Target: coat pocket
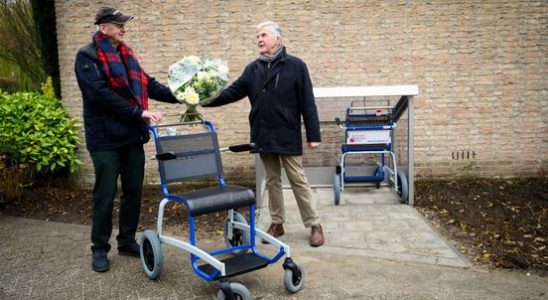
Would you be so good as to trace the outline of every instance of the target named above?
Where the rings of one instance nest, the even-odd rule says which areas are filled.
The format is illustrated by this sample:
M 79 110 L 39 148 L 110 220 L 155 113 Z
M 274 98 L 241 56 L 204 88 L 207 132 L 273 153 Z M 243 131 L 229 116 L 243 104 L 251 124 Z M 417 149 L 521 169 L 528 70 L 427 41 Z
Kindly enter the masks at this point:
M 132 134 L 131 125 L 128 121 L 124 122 L 123 120 L 113 119 L 107 119 L 104 123 L 105 130 L 107 135 L 113 138 L 129 138 Z
M 295 115 L 293 110 L 287 107 L 284 108 L 284 109 L 286 120 L 287 123 L 289 128 L 296 130 L 300 130 L 300 127 L 299 120 Z

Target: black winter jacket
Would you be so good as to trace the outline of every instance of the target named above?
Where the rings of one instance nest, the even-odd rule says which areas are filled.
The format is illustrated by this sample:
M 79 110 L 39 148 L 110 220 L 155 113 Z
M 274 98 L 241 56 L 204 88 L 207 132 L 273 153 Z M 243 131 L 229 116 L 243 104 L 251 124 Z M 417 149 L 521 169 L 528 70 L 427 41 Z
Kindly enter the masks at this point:
M 107 84 L 106 74 L 102 65 L 98 60 L 95 43 L 91 43 L 79 49 L 76 56 L 75 71 L 79 87 L 82 93 L 86 143 L 88 151 L 113 150 L 135 144 L 145 144 L 149 139 L 149 135 L 142 117 L 143 108 L 130 104 L 128 100 L 115 93 Z M 148 97 L 164 102 L 174 103 L 178 102 L 167 87 L 148 75 Z
M 251 110 L 249 114 L 249 121 L 251 129 L 250 136 L 250 141 L 256 143 L 258 152 L 273 153 L 289 155 L 302 155 L 301 115 L 304 122 L 307 142 L 321 142 L 319 120 L 312 85 L 306 64 L 299 58 L 287 54 L 284 48 L 275 61 L 268 63 L 258 59 L 247 65 L 241 76 L 228 87 L 211 103 L 203 106 L 219 106 L 237 101 L 247 96 L 251 104 Z

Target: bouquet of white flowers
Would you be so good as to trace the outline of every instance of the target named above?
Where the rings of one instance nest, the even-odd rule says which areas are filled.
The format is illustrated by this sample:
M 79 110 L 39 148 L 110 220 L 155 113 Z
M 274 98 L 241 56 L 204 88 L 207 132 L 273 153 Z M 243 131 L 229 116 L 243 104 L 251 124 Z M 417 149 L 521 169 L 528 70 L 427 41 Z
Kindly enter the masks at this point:
M 202 120 L 202 115 L 196 111 L 196 106 L 207 102 L 218 96 L 223 87 L 226 86 L 228 78 L 228 67 L 226 62 L 220 59 L 204 58 L 196 56 L 187 56 L 170 66 L 168 74 L 168 85 L 171 91 L 180 102 L 186 104 L 187 108 L 181 115 L 181 122 L 188 122 Z

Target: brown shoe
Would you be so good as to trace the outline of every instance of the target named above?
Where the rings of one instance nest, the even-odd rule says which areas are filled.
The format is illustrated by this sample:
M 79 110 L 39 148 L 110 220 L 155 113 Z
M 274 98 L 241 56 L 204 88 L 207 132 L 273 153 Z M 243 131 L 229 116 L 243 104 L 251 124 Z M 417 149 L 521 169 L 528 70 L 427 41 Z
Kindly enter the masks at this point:
M 322 225 L 318 224 L 317 225 L 313 225 L 311 228 L 311 233 L 309 245 L 313 247 L 318 247 L 324 244 L 325 240 L 323 235 L 323 231 L 321 226 Z
M 267 233 L 275 238 L 284 235 L 285 232 L 284 231 L 283 224 L 278 224 L 272 223 L 269 228 L 267 232 Z M 263 245 L 269 243 L 265 240 L 262 240 Z

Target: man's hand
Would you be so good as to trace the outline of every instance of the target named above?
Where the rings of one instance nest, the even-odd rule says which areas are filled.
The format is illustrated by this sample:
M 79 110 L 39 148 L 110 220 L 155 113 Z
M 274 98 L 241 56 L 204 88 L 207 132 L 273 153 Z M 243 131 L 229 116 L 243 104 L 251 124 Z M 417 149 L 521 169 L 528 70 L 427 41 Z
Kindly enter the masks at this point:
M 218 98 L 221 93 L 225 88 L 224 88 L 218 92 L 215 96 L 210 97 L 207 99 L 200 101 L 199 101 L 198 105 L 204 107 L 208 107 L 206 106 L 214 102 Z
M 318 147 L 321 143 L 319 142 L 308 142 L 307 145 L 308 143 L 308 148 L 312 150 Z
M 164 114 L 163 112 L 149 112 L 151 111 L 144 110 L 142 114 L 142 117 L 147 124 L 153 123 L 151 122 L 157 123 L 161 122 L 162 119 Z

